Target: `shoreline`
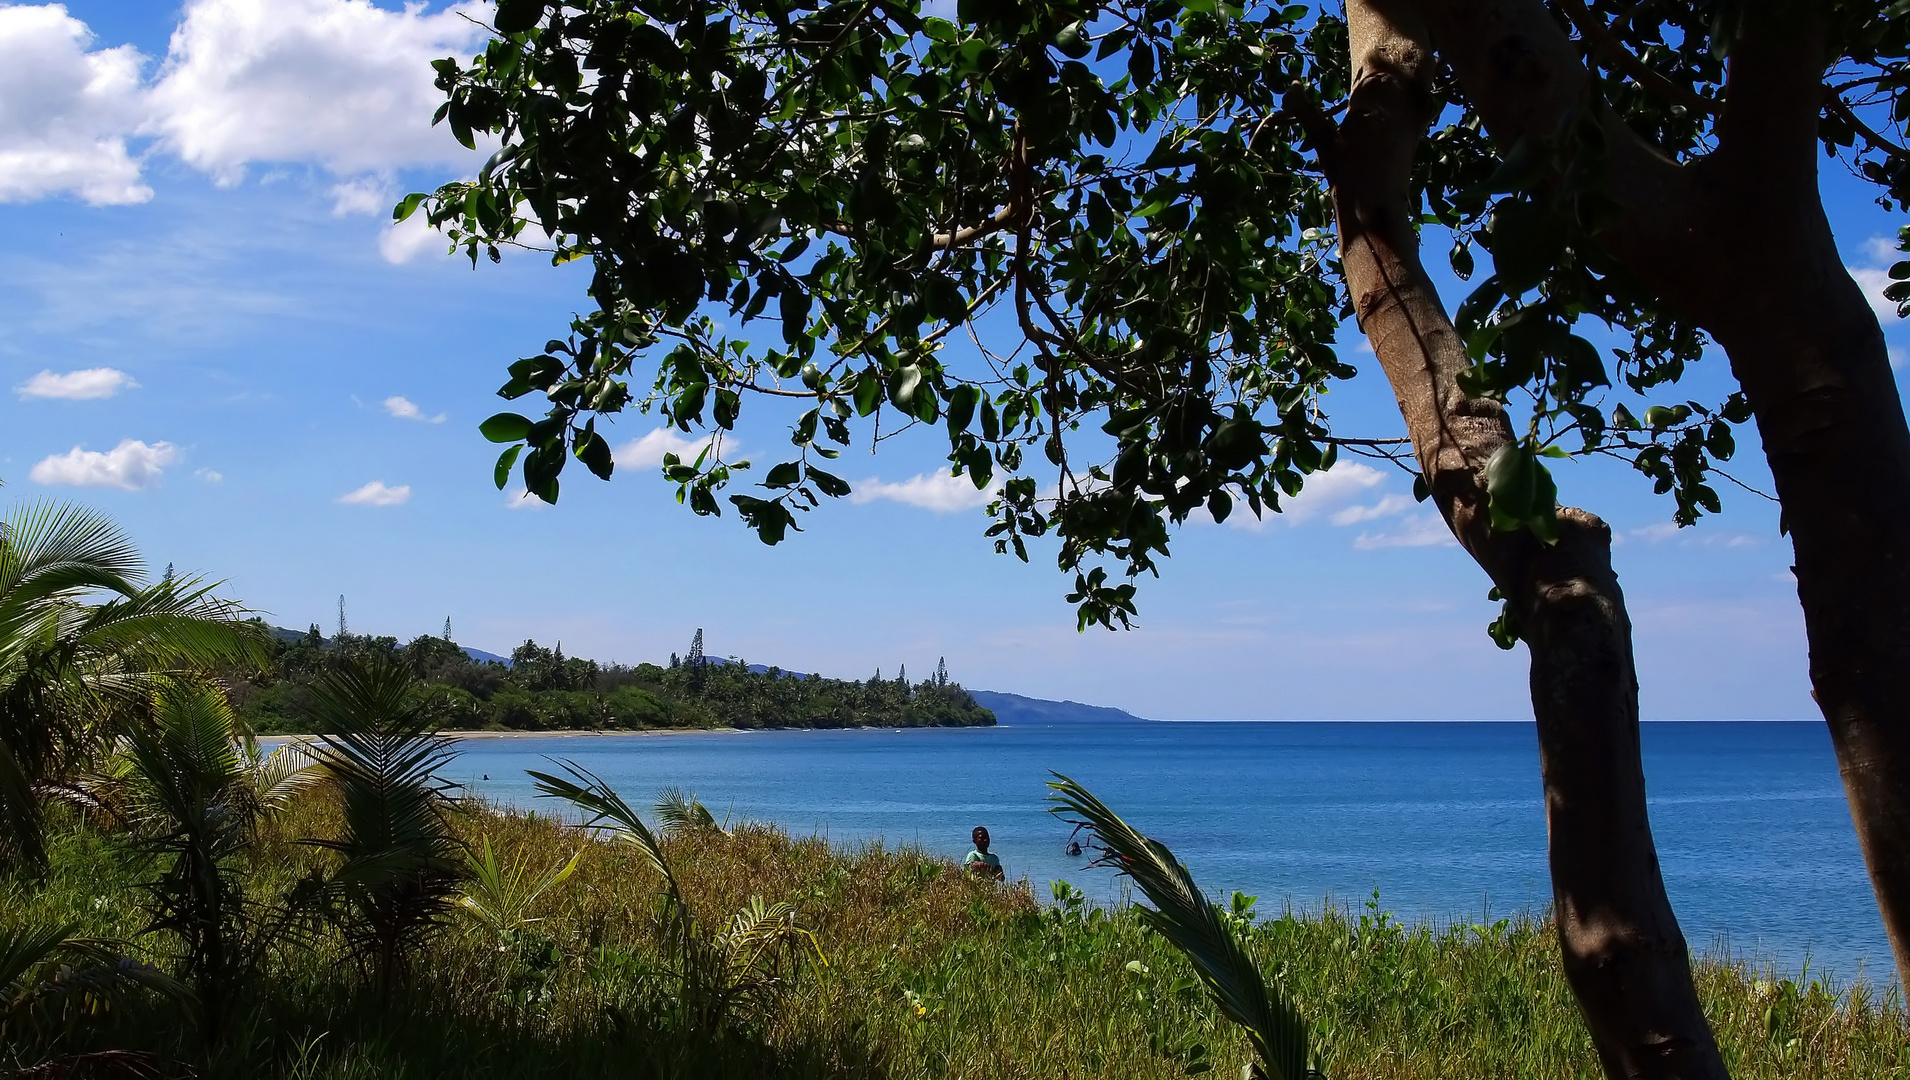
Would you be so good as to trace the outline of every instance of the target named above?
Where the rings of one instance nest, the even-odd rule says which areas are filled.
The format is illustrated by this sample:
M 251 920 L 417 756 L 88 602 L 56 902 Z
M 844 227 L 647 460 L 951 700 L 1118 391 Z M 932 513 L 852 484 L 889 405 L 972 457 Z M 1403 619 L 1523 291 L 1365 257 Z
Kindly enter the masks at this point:
M 635 730 L 619 729 L 572 729 L 537 731 L 489 731 L 481 730 L 465 731 L 449 730 L 436 733 L 457 740 L 480 740 L 561 737 L 631 737 L 697 735 L 734 735 L 747 733 L 749 729 L 730 727 L 714 728 L 664 728 Z M 315 733 L 277 733 L 257 736 L 260 741 L 275 740 L 310 742 L 317 741 L 321 736 Z M 799 728 L 777 728 L 764 730 L 826 730 Z

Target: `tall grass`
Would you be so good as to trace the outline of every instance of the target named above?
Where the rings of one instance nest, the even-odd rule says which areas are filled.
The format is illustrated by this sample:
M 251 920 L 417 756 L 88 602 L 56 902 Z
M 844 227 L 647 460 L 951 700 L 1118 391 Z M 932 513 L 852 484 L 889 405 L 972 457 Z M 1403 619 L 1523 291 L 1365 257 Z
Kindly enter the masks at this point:
M 210 1051 L 180 1033 L 177 1007 L 155 997 L 126 1005 L 104 1024 L 76 1026 L 55 1049 L 66 1054 L 109 1048 L 148 1052 L 174 1075 L 277 1078 L 573 1077 L 1118 1078 L 1236 1077 L 1251 1058 L 1247 1039 L 1208 1002 L 1191 967 L 1131 909 L 1103 910 L 1069 888 L 1040 905 L 1028 887 L 985 883 L 915 850 L 832 846 L 754 825 L 677 831 L 657 838 L 687 909 L 711 927 L 758 899 L 791 904 L 829 963 L 808 966 L 758 1012 L 715 1030 L 675 1009 L 663 882 L 653 861 L 631 844 L 588 839 L 550 817 L 471 805 L 451 815 L 453 830 L 480 851 L 487 837 L 500 872 L 540 876 L 577 858 L 575 871 L 522 912 L 508 947 L 482 919 L 462 920 L 426 944 L 387 1006 L 368 993 L 335 930 L 272 954 Z M 1523 917 L 1478 926 L 1401 924 L 1374 905 L 1260 913 L 1249 898 L 1235 897 L 1225 914 L 1311 1025 L 1315 1051 L 1331 1080 L 1450 1078 L 1598 1078 L 1596 1063 L 1559 969 L 1551 927 Z M 1734 1075 L 1742 1080 L 1910 1077 L 1910 1028 L 1897 998 L 1813 982 L 1797 985 L 1738 964 L 1703 961 L 1698 982 Z M 0 923 L 76 923 L 88 937 L 133 937 L 144 922 L 123 840 L 71 821 L 52 834 L 47 877 L 0 880 Z M 337 855 L 295 841 L 338 831 L 340 807 L 316 790 L 261 827 L 258 844 L 238 858 L 249 895 L 275 897 L 306 875 L 334 870 Z M 16 1041 L 6 1049 L 28 1061 L 47 1048 Z

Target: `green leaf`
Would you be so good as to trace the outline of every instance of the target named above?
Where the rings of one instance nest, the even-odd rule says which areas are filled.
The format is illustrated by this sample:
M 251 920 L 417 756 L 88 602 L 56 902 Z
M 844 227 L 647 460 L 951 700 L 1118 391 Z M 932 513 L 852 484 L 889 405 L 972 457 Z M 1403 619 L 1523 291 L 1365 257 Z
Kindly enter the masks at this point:
M 512 468 L 523 449 L 522 443 L 508 447 L 500 456 L 494 470 L 495 485 L 498 490 L 503 490 L 509 482 Z
M 800 481 L 801 471 L 799 463 L 792 461 L 777 464 L 770 469 L 763 482 L 764 486 L 772 488 L 783 488 L 792 487 Z
M 401 222 L 408 220 L 425 200 L 427 196 L 423 193 L 411 193 L 404 197 L 394 208 L 392 215 L 394 221 Z
M 614 456 L 609 444 L 602 435 L 593 430 L 584 438 L 579 440 L 574 448 L 574 454 L 597 477 L 604 480 L 610 479 L 614 469 Z
M 488 440 L 496 443 L 519 442 L 523 440 L 529 435 L 533 422 L 527 418 L 515 413 L 499 413 L 482 422 L 479 427 L 480 433 Z
M 812 467 L 807 471 L 807 479 L 825 494 L 834 497 L 842 497 L 850 494 L 851 488 L 848 483 L 835 476 Z
M 533 28 L 542 17 L 546 6 L 546 0 L 499 0 L 492 24 L 499 34 L 507 36 L 524 32 Z

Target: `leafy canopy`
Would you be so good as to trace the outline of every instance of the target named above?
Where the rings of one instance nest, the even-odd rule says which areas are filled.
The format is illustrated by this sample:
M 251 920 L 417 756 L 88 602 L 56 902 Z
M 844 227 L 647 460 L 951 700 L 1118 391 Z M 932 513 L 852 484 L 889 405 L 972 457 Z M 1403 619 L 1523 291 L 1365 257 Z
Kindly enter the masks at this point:
M 466 146 L 494 136 L 501 145 L 476 178 L 405 198 L 395 216 L 423 213 L 475 262 L 514 244 L 593 263 L 589 308 L 539 354 L 511 364 L 505 399 L 543 398 L 543 416 L 501 412 L 481 428 L 505 449 L 495 474 L 553 502 L 568 457 L 608 479 L 615 461 L 599 420 L 634 408 L 715 437 L 693 461 L 667 456 L 663 470 L 695 513 L 713 515 L 747 463 L 723 455 L 747 399 L 779 399 L 790 407 L 790 449 L 729 501 L 766 543 L 780 542 L 802 512 L 851 489 L 829 466 L 845 446 L 917 425 L 945 427 L 952 470 L 995 494 L 988 535 L 1025 560 L 1025 537 L 1056 533 L 1082 625 L 1129 620 L 1135 575 L 1155 571 L 1173 526 L 1195 513 L 1272 512 L 1343 447 L 1374 453 L 1373 441 L 1332 436 L 1321 395 L 1355 370 L 1335 355 L 1335 330 L 1350 313 L 1331 242 L 1327 148 L 1349 88 L 1346 26 L 1328 9 L 1201 0 L 960 0 L 955 21 L 925 15 L 909 0 L 502 0 L 492 42 L 471 61 L 438 60 L 439 117 Z M 1440 114 L 1416 168 L 1425 221 L 1453 234 L 1452 268 L 1469 280 L 1482 248 L 1493 264 L 1456 315 L 1473 355 L 1472 390 L 1529 404 L 1531 430 L 1489 477 L 1496 524 L 1548 534 L 1554 488 L 1540 455 L 1617 454 L 1675 496 L 1681 525 L 1720 508 L 1709 475 L 1735 451 L 1731 428 L 1749 417 L 1745 402 L 1660 401 L 1705 347 L 1702 332 L 1659 307 L 1594 241 L 1614 207 L 1599 181 L 1602 146 L 1591 112 L 1608 106 L 1677 161 L 1707 153 L 1738 2 L 1650 5 L 1557 1 L 1596 75 L 1596 101 L 1556 135 L 1495 150 L 1458 86 L 1442 81 Z M 1827 101 L 1824 143 L 1901 204 L 1909 159 L 1859 116 L 1888 127 L 1902 120 L 1906 17 L 1852 6 L 1840 29 L 1847 81 Z

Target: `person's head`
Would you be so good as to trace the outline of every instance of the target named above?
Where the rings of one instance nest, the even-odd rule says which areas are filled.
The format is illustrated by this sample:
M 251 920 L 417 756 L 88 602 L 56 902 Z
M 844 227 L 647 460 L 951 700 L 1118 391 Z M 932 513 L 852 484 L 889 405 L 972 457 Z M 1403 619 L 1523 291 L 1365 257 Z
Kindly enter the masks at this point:
M 977 826 L 972 833 L 972 839 L 977 851 L 988 852 L 990 844 L 990 836 L 988 831 L 985 827 Z

